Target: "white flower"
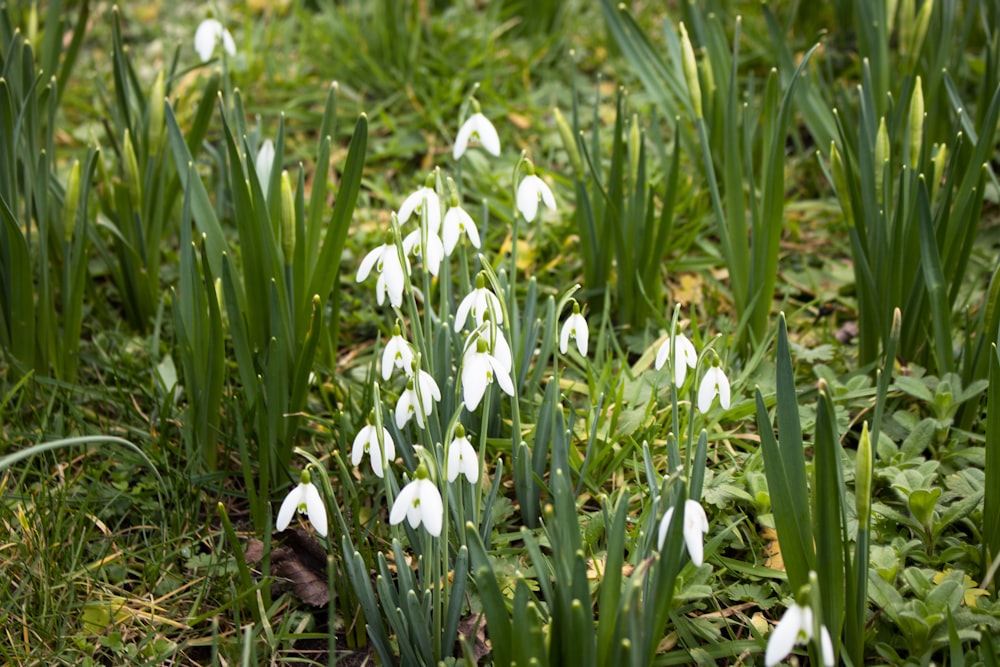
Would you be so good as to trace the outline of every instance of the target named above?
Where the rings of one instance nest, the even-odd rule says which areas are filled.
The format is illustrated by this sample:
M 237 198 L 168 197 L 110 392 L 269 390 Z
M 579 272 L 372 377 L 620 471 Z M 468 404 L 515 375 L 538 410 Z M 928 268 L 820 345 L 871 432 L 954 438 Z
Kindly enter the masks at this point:
M 523 178 L 519 184 L 516 195 L 517 208 L 528 222 L 533 221 L 537 214 L 539 198 L 550 210 L 555 210 L 556 206 L 553 194 L 549 187 L 540 177 L 532 173 Z
M 395 525 L 401 522 L 405 516 L 413 529 L 422 523 L 429 534 L 436 537 L 440 536 L 443 522 L 443 507 L 441 495 L 435 484 L 430 479 L 418 477 L 406 485 L 395 499 L 390 514 L 390 524 Z
M 271 139 L 266 139 L 262 144 L 259 149 L 255 159 L 255 170 L 265 198 L 268 196 L 268 191 L 275 153 L 274 145 Z
M 500 141 L 496 130 L 492 123 L 481 112 L 475 112 L 464 122 L 457 135 L 453 149 L 453 156 L 456 161 L 463 155 L 467 148 L 470 138 L 477 137 L 484 150 L 496 156 L 500 156 Z
M 375 475 L 381 478 L 384 476 L 383 463 L 383 454 L 386 463 L 393 461 L 396 455 L 394 442 L 388 430 L 383 427 L 382 432 L 382 442 L 384 446 L 384 450 L 380 447 L 378 430 L 375 425 L 368 423 L 358 432 L 353 442 L 351 459 L 354 466 L 359 465 L 365 453 L 369 453 L 371 466 Z
M 574 311 L 564 323 L 560 335 L 560 352 L 564 355 L 566 354 L 569 346 L 569 339 L 572 337 L 575 341 L 580 354 L 585 357 L 588 349 L 589 328 L 586 320 L 581 313 L 579 305 L 574 301 Z
M 442 237 L 445 253 L 450 256 L 463 232 L 467 235 L 471 244 L 476 248 L 480 248 L 480 240 L 477 228 L 470 215 L 460 205 L 452 205 L 445 214 L 442 231 Z
M 669 359 L 673 370 L 675 387 L 681 387 L 685 380 L 688 368 L 695 368 L 697 363 L 697 354 L 691 341 L 682 333 L 677 333 L 674 338 L 673 356 L 670 355 L 670 342 L 669 338 L 662 343 L 658 350 L 654 366 L 657 370 L 661 369 Z
M 194 38 L 194 46 L 203 62 L 210 60 L 218 44 L 221 40 L 224 50 L 231 56 L 235 56 L 236 52 L 235 42 L 231 33 L 216 19 L 206 19 L 200 23 L 196 30 Z
M 384 348 L 381 361 L 383 379 L 388 381 L 394 368 L 401 368 L 407 376 L 412 375 L 413 350 L 408 342 L 402 337 L 398 323 L 394 328 L 394 332 Z
M 714 397 L 718 394 L 721 407 L 728 410 L 730 406 L 730 385 L 727 377 L 720 367 L 712 365 L 705 373 L 699 386 L 697 404 L 700 412 L 706 413 L 712 405 Z
M 416 381 L 412 378 L 408 381 L 406 390 L 401 395 L 396 405 L 395 416 L 397 427 L 402 429 L 409 419 L 415 415 L 419 428 L 425 428 L 425 418 L 432 413 L 434 402 L 441 400 L 441 394 L 438 385 L 432 376 L 425 371 L 419 370 L 416 376 Z
M 481 274 L 476 279 L 476 288 L 461 301 L 456 311 L 455 320 L 455 331 L 459 332 L 464 326 L 467 318 L 471 311 L 477 326 L 481 326 L 488 312 L 490 320 L 498 324 L 502 323 L 503 319 L 501 304 L 497 296 L 485 287 L 485 276 Z
M 447 462 L 447 482 L 454 482 L 460 474 L 464 474 L 471 485 L 479 480 L 478 456 L 474 448 L 465 435 L 464 427 L 460 423 L 456 428 L 456 436 L 449 446 Z
M 468 346 L 463 358 L 461 378 L 463 389 L 463 398 L 466 408 L 471 412 L 475 411 L 483 397 L 487 386 L 496 380 L 499 384 L 502 390 L 510 396 L 514 396 L 514 388 L 509 368 L 504 368 L 503 364 L 492 354 L 488 350 L 488 343 L 483 337 L 478 336 L 474 344 Z
M 772 667 L 786 658 L 791 652 L 795 645 L 808 643 L 813 638 L 813 615 L 811 607 L 794 604 L 786 610 L 779 622 L 770 635 L 765 654 L 765 663 L 767 667 Z M 820 646 L 824 665 L 832 667 L 835 659 L 831 636 L 825 626 L 820 627 Z
M 427 270 L 434 276 L 438 275 L 440 265 L 444 258 L 446 251 L 437 233 L 428 230 L 426 252 L 424 252 L 422 241 L 423 230 L 418 228 L 406 236 L 402 243 L 404 253 L 408 254 L 412 253 L 416 256 L 423 256 Z
M 426 186 L 422 186 L 408 196 L 400 207 L 397 217 L 400 224 L 405 223 L 413 213 L 420 214 L 425 206 L 427 210 L 427 220 L 429 231 L 438 235 L 441 224 L 441 209 L 439 197 L 433 189 Z
M 400 307 L 405 286 L 404 266 L 400 261 L 396 246 L 390 239 L 385 243 L 371 251 L 363 258 L 356 277 L 356 282 L 363 282 L 374 267 L 380 273 L 376 285 L 377 304 L 381 305 L 384 301 L 387 292 L 391 303 L 394 307 Z M 409 274 L 409 265 L 407 261 L 405 272 Z
M 308 470 L 304 470 L 299 484 L 291 490 L 282 503 L 277 516 L 276 527 L 277 532 L 284 531 L 288 526 L 295 512 L 307 514 L 310 522 L 321 536 L 327 536 L 327 514 L 325 505 L 316 486 L 310 482 Z
M 695 566 L 701 566 L 703 562 L 703 553 L 704 549 L 703 538 L 709 527 L 707 517 L 701 505 L 696 500 L 686 499 L 684 507 L 684 523 L 682 533 L 690 557 Z M 662 551 L 674 508 L 670 507 L 665 513 L 660 523 L 658 538 L 658 548 Z

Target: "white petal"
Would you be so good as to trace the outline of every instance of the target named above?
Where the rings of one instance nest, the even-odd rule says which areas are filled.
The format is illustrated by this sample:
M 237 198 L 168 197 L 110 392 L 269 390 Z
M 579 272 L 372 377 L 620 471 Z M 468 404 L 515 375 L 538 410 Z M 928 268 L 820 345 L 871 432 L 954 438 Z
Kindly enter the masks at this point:
M 260 147 L 255 160 L 255 168 L 263 193 L 267 196 L 275 153 L 273 142 L 269 139 L 266 139 Z
M 675 338 L 675 356 L 679 358 L 678 364 L 685 364 L 692 369 L 696 367 L 697 361 L 697 353 L 691 341 L 684 334 L 678 334 Z
M 223 41 L 223 48 L 231 55 L 235 55 L 235 44 L 232 36 L 217 19 L 207 19 L 200 23 L 196 30 L 194 40 L 195 48 L 203 62 L 210 60 L 219 41 Z
M 569 340 L 572 327 L 572 318 L 568 318 L 564 323 L 560 335 L 560 341 L 559 345 L 560 353 L 564 355 L 567 353 Z
M 506 373 L 510 374 L 512 367 L 512 355 L 510 347 L 505 338 L 501 329 L 493 325 L 492 330 L 493 341 L 492 350 L 492 355 L 499 367 L 505 369 Z
M 476 133 L 483 149 L 495 156 L 499 156 L 501 151 L 500 141 L 496 129 L 490 120 L 481 113 L 473 114 L 472 120 L 476 122 Z
M 316 486 L 311 483 L 307 483 L 303 491 L 305 507 L 310 521 L 316 530 L 320 535 L 325 537 L 328 531 L 328 527 L 326 507 Z
M 383 427 L 383 434 L 384 456 L 385 460 L 388 462 L 394 461 L 396 456 L 396 451 L 394 441 L 388 429 Z
M 772 667 L 786 658 L 791 652 L 798 638 L 799 633 L 802 629 L 806 608 L 794 604 L 786 610 L 779 622 L 770 635 L 765 654 L 765 663 L 766 667 Z M 811 613 L 809 618 L 811 624 Z
M 402 429 L 409 420 L 415 411 L 413 404 L 415 396 L 413 390 L 405 390 L 400 397 L 396 405 L 395 412 L 395 418 L 398 429 Z
M 467 410 L 471 412 L 475 411 L 483 397 L 488 382 L 487 377 L 487 372 L 490 368 L 485 353 L 472 352 L 464 356 L 462 373 L 463 399 Z
M 386 245 L 381 245 L 366 254 L 361 263 L 356 278 L 356 282 L 363 282 L 368 276 L 371 271 L 381 259 L 383 253 L 387 247 Z
M 440 536 L 443 522 L 443 502 L 439 491 L 434 483 L 427 479 L 418 480 L 419 487 L 420 509 L 421 518 L 427 532 L 436 537 Z
M 673 507 L 669 507 L 662 518 L 659 526 L 658 539 L 658 549 L 662 551 L 674 509 Z
M 530 222 L 534 220 L 537 214 L 538 200 L 539 195 L 537 189 L 532 179 L 537 179 L 537 176 L 529 175 L 524 178 L 519 185 L 516 196 L 517 207 L 524 217 L 526 221 Z
M 832 640 L 829 632 L 825 626 L 821 626 L 820 631 L 820 640 L 822 657 L 824 664 L 828 667 L 833 667 L 835 663 L 835 655 Z
M 490 360 L 494 373 L 494 377 L 503 391 L 509 396 L 514 396 L 515 390 L 510 374 L 510 369 L 504 369 L 491 355 Z
M 573 313 L 567 320 L 566 324 L 570 326 L 570 330 L 576 342 L 578 350 L 582 356 L 586 356 L 588 347 L 589 329 L 586 319 L 579 313 Z
M 708 530 L 707 517 L 701 505 L 696 501 L 689 499 L 685 501 L 684 538 L 688 552 L 694 565 L 700 567 L 703 562 L 704 547 L 703 536 Z
M 669 338 L 659 345 L 654 365 L 656 370 L 661 370 L 670 356 L 670 343 Z
M 716 368 L 716 377 L 718 388 L 721 408 L 728 410 L 730 406 L 731 392 L 730 385 L 728 379 L 721 368 Z
M 425 199 L 424 186 L 407 196 L 407 197 L 401 205 L 397 214 L 397 218 L 400 226 L 408 220 L 415 210 L 419 208 Z
M 418 374 L 418 380 L 421 396 L 426 413 L 430 413 L 433 406 L 433 402 L 441 400 L 441 393 L 438 385 L 432 375 L 426 371 L 420 370 Z
M 477 290 L 472 290 L 474 291 L 465 296 L 457 308 L 455 318 L 455 331 L 458 332 L 463 328 L 476 297 Z
M 551 210 L 556 210 L 556 205 L 553 193 L 547 184 L 540 178 L 536 177 L 538 186 L 538 192 L 544 205 L 548 207 Z
M 707 413 L 711 406 L 714 398 L 718 391 L 715 381 L 714 374 L 711 367 L 706 372 L 701 381 L 698 392 L 698 398 L 697 402 L 699 411 L 703 413 Z
M 452 441 L 449 452 L 448 465 L 448 481 L 454 481 L 460 473 L 465 475 L 470 484 L 475 484 L 479 478 L 478 458 L 475 450 L 466 437 Z
M 372 436 L 373 427 L 370 425 L 366 425 L 359 431 L 354 440 L 352 446 L 351 461 L 353 466 L 358 466 L 362 460 L 366 445 L 368 445 Z
M 293 488 L 285 498 L 280 507 L 276 521 L 276 529 L 279 533 L 287 528 L 301 500 L 303 486 L 301 483 Z
M 390 512 L 390 524 L 395 525 L 401 522 L 408 514 L 408 510 L 412 505 L 413 499 L 416 495 L 417 490 L 413 482 L 411 482 L 401 489 L 394 502 Z
M 437 277 L 439 272 L 440 265 L 445 256 L 445 250 L 441 239 L 435 234 L 429 234 L 427 241 L 427 247 L 424 256 L 424 261 L 427 268 L 431 275 Z

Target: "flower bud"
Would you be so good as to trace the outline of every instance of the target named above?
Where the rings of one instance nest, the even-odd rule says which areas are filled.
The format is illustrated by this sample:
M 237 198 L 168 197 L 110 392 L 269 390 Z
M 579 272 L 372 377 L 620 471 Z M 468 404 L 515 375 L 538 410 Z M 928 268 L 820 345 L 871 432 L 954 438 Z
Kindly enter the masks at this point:
M 286 264 L 291 264 L 294 252 L 296 235 L 295 202 L 288 172 L 283 170 L 281 176 L 280 221 L 282 250 Z
M 862 431 L 857 450 L 855 476 L 856 510 L 859 526 L 866 529 L 870 517 L 873 468 L 873 455 L 867 422 L 864 422 Z
M 912 32 L 912 40 L 908 46 L 908 52 L 915 61 L 917 59 L 928 30 L 930 18 L 934 4 L 933 0 L 925 0 L 915 19 Z
M 138 208 L 141 204 L 142 198 L 141 178 L 140 177 L 138 163 L 130 133 L 126 128 L 124 135 L 123 146 L 123 154 L 125 183 L 129 192 L 133 206 Z
M 874 149 L 874 176 L 877 199 L 882 204 L 883 196 L 883 191 L 884 173 L 890 159 L 890 144 L 884 116 L 880 120 L 880 122 L 876 137 Z
M 77 216 L 80 193 L 80 164 L 79 160 L 75 160 L 71 168 L 65 190 L 62 213 L 62 217 L 64 237 L 67 244 L 72 242 Z
M 846 174 L 842 158 L 836 146 L 836 142 L 831 142 L 830 154 L 832 178 L 834 187 L 840 200 L 845 220 L 849 225 L 854 226 L 854 221 L 850 193 L 847 182 Z
M 918 164 L 922 147 L 924 115 L 924 100 L 921 78 L 918 74 L 915 80 L 914 89 L 911 98 L 909 113 L 909 138 L 910 166 L 915 169 Z
M 681 36 L 682 58 L 682 66 L 696 120 L 702 118 L 702 101 L 700 84 L 698 75 L 697 64 L 693 48 L 685 26 L 682 21 L 679 25 Z
M 936 198 L 943 175 L 943 171 L 946 163 L 947 148 L 946 144 L 942 143 L 937 146 L 931 159 L 933 166 L 933 176 L 931 186 L 931 201 L 933 202 Z

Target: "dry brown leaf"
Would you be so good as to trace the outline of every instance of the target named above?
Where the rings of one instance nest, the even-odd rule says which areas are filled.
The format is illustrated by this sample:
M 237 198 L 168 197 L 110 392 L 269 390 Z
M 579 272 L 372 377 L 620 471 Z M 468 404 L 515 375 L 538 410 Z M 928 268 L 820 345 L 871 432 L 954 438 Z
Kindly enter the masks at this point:
M 764 549 L 764 555 L 767 557 L 764 563 L 765 567 L 781 571 L 785 570 L 776 531 L 770 528 L 764 528 L 761 532 L 761 536 L 766 542 Z
M 472 654 L 477 665 L 483 658 L 491 653 L 491 646 L 489 642 L 486 638 L 486 627 L 485 618 L 481 615 L 471 615 L 460 619 L 458 626 L 458 632 L 459 642 L 464 642 L 468 639 L 472 638 Z
M 300 529 L 282 532 L 282 545 L 271 551 L 271 573 L 280 583 L 290 587 L 294 595 L 306 604 L 317 607 L 329 605 L 329 588 L 326 575 L 327 567 L 327 555 L 322 545 L 306 532 Z

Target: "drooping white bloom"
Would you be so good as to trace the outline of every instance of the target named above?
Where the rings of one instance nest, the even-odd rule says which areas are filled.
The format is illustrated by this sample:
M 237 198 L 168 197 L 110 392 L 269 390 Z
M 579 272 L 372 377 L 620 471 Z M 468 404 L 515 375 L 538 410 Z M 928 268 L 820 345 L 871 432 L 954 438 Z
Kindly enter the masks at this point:
M 512 352 L 501 328 L 495 324 L 490 319 L 486 319 L 485 323 L 487 327 L 484 334 L 488 343 L 488 349 L 501 368 L 509 375 L 513 366 Z M 471 343 L 471 339 L 467 344 Z
M 769 637 L 765 655 L 765 663 L 767 667 L 772 667 L 786 658 L 791 652 L 796 644 L 805 644 L 813 639 L 813 613 L 810 607 L 800 605 L 796 603 L 788 608 Z M 820 627 L 820 648 L 824 665 L 832 667 L 835 659 L 833 644 L 829 632 L 825 626 Z
M 490 320 L 498 324 L 502 323 L 503 319 L 501 304 L 498 297 L 491 291 L 485 287 L 485 277 L 481 272 L 476 278 L 476 288 L 461 301 L 456 311 L 455 320 L 455 331 L 459 332 L 464 326 L 470 312 L 476 320 L 476 326 L 481 326 L 488 313 Z
M 662 343 L 658 350 L 654 366 L 657 370 L 661 369 L 669 358 L 673 371 L 675 387 L 681 387 L 685 381 L 688 368 L 695 369 L 697 362 L 697 353 L 691 341 L 683 334 L 678 332 L 674 337 L 673 356 L 670 355 L 670 342 L 669 338 Z
M 489 350 L 488 342 L 481 336 L 477 336 L 475 343 L 468 346 L 463 357 L 461 378 L 463 391 L 463 401 L 468 411 L 473 412 L 478 406 L 486 390 L 487 386 L 496 380 L 503 391 L 510 396 L 514 396 L 514 388 L 509 368 L 505 368 Z
M 309 472 L 306 468 L 301 474 L 300 483 L 290 491 L 283 501 L 278 513 L 276 523 L 276 530 L 280 532 L 286 529 L 296 511 L 307 515 L 310 522 L 321 536 L 326 536 L 328 527 L 326 507 L 317 488 L 309 479 Z
M 401 368 L 407 376 L 412 375 L 413 349 L 401 334 L 400 327 L 396 323 L 393 335 L 386 344 L 381 359 L 382 375 L 384 380 L 388 381 L 394 368 Z
M 705 414 L 711 406 L 715 396 L 719 395 L 719 401 L 722 408 L 728 410 L 730 406 L 730 385 L 727 377 L 720 367 L 713 365 L 705 373 L 699 386 L 698 395 L 698 410 Z
M 574 301 L 574 311 L 564 323 L 560 335 L 560 352 L 564 355 L 566 354 L 569 346 L 569 341 L 571 337 L 576 341 L 577 348 L 582 356 L 586 357 L 588 348 L 589 330 L 588 323 L 581 313 L 579 304 Z
M 401 307 L 403 294 L 405 287 L 405 275 L 409 273 L 409 264 L 407 260 L 405 269 L 399 258 L 397 249 L 390 236 L 387 242 L 371 251 L 363 258 L 356 277 L 356 282 L 363 282 L 374 267 L 379 273 L 376 288 L 377 304 L 382 305 L 388 292 L 390 304 L 396 307 Z
M 450 206 L 445 215 L 442 230 L 442 237 L 445 253 L 450 256 L 456 246 L 460 236 L 464 233 L 475 248 L 480 248 L 480 238 L 475 224 L 472 217 L 458 204 Z
M 403 240 L 402 244 L 404 252 L 408 255 L 412 253 L 416 256 L 422 256 L 427 269 L 435 278 L 439 272 L 440 265 L 444 258 L 446 253 L 445 247 L 436 232 L 427 231 L 426 250 L 422 242 L 423 230 L 418 228 L 407 235 Z
M 539 198 L 550 210 L 556 210 L 556 205 L 553 193 L 546 183 L 538 176 L 532 173 L 523 177 L 519 184 L 516 195 L 517 208 L 528 222 L 533 221 L 537 214 Z
M 407 387 L 398 400 L 395 411 L 395 416 L 397 427 L 401 429 L 415 415 L 419 428 L 425 428 L 425 418 L 432 413 L 434 402 L 442 400 L 439 387 L 433 377 L 425 371 L 419 370 L 407 383 Z
M 429 534 L 436 537 L 440 536 L 443 522 L 443 504 L 439 490 L 431 480 L 425 477 L 418 477 L 406 485 L 395 499 L 390 514 L 390 524 L 395 525 L 401 522 L 405 516 L 410 526 L 414 529 L 422 523 Z M 416 474 L 420 476 L 420 468 Z
M 454 482 L 460 474 L 464 474 L 471 485 L 476 483 L 480 479 L 477 452 L 466 437 L 463 425 L 459 424 L 456 428 L 455 437 L 449 445 L 447 463 L 447 482 Z
M 388 430 L 382 427 L 382 443 L 384 449 L 380 446 L 378 430 L 374 424 L 368 423 L 358 433 L 353 442 L 351 459 L 354 466 L 359 465 L 365 453 L 369 454 L 371 466 L 375 475 L 381 478 L 384 476 L 383 455 L 386 463 L 393 461 L 396 455 L 394 442 Z
M 456 161 L 462 156 L 468 147 L 468 143 L 471 138 L 477 138 L 483 149 L 495 156 L 500 156 L 500 141 L 496 130 L 492 123 L 481 112 L 475 112 L 463 124 L 456 138 L 453 150 L 453 156 Z
M 688 553 L 695 566 L 701 566 L 703 562 L 704 545 L 703 539 L 709 528 L 707 517 L 701 504 L 694 500 L 686 499 L 684 507 L 684 522 L 682 533 Z M 668 531 L 674 508 L 670 507 L 665 513 L 660 523 L 658 537 L 658 548 L 662 551 L 665 539 Z
M 254 162 L 256 171 L 260 185 L 266 199 L 267 198 L 275 153 L 274 145 L 271 139 L 266 139 L 262 144 L 259 149 Z
M 230 56 L 236 56 L 236 48 L 233 36 L 218 20 L 209 18 L 201 22 L 195 31 L 194 42 L 195 49 L 204 63 L 210 60 L 219 42 L 221 42 L 224 49 Z
M 441 207 L 439 198 L 434 189 L 425 185 L 419 188 L 405 199 L 398 212 L 397 216 L 400 224 L 404 223 L 415 213 L 421 215 L 424 208 L 427 208 L 427 220 L 429 231 L 434 234 L 438 234 L 441 226 Z

